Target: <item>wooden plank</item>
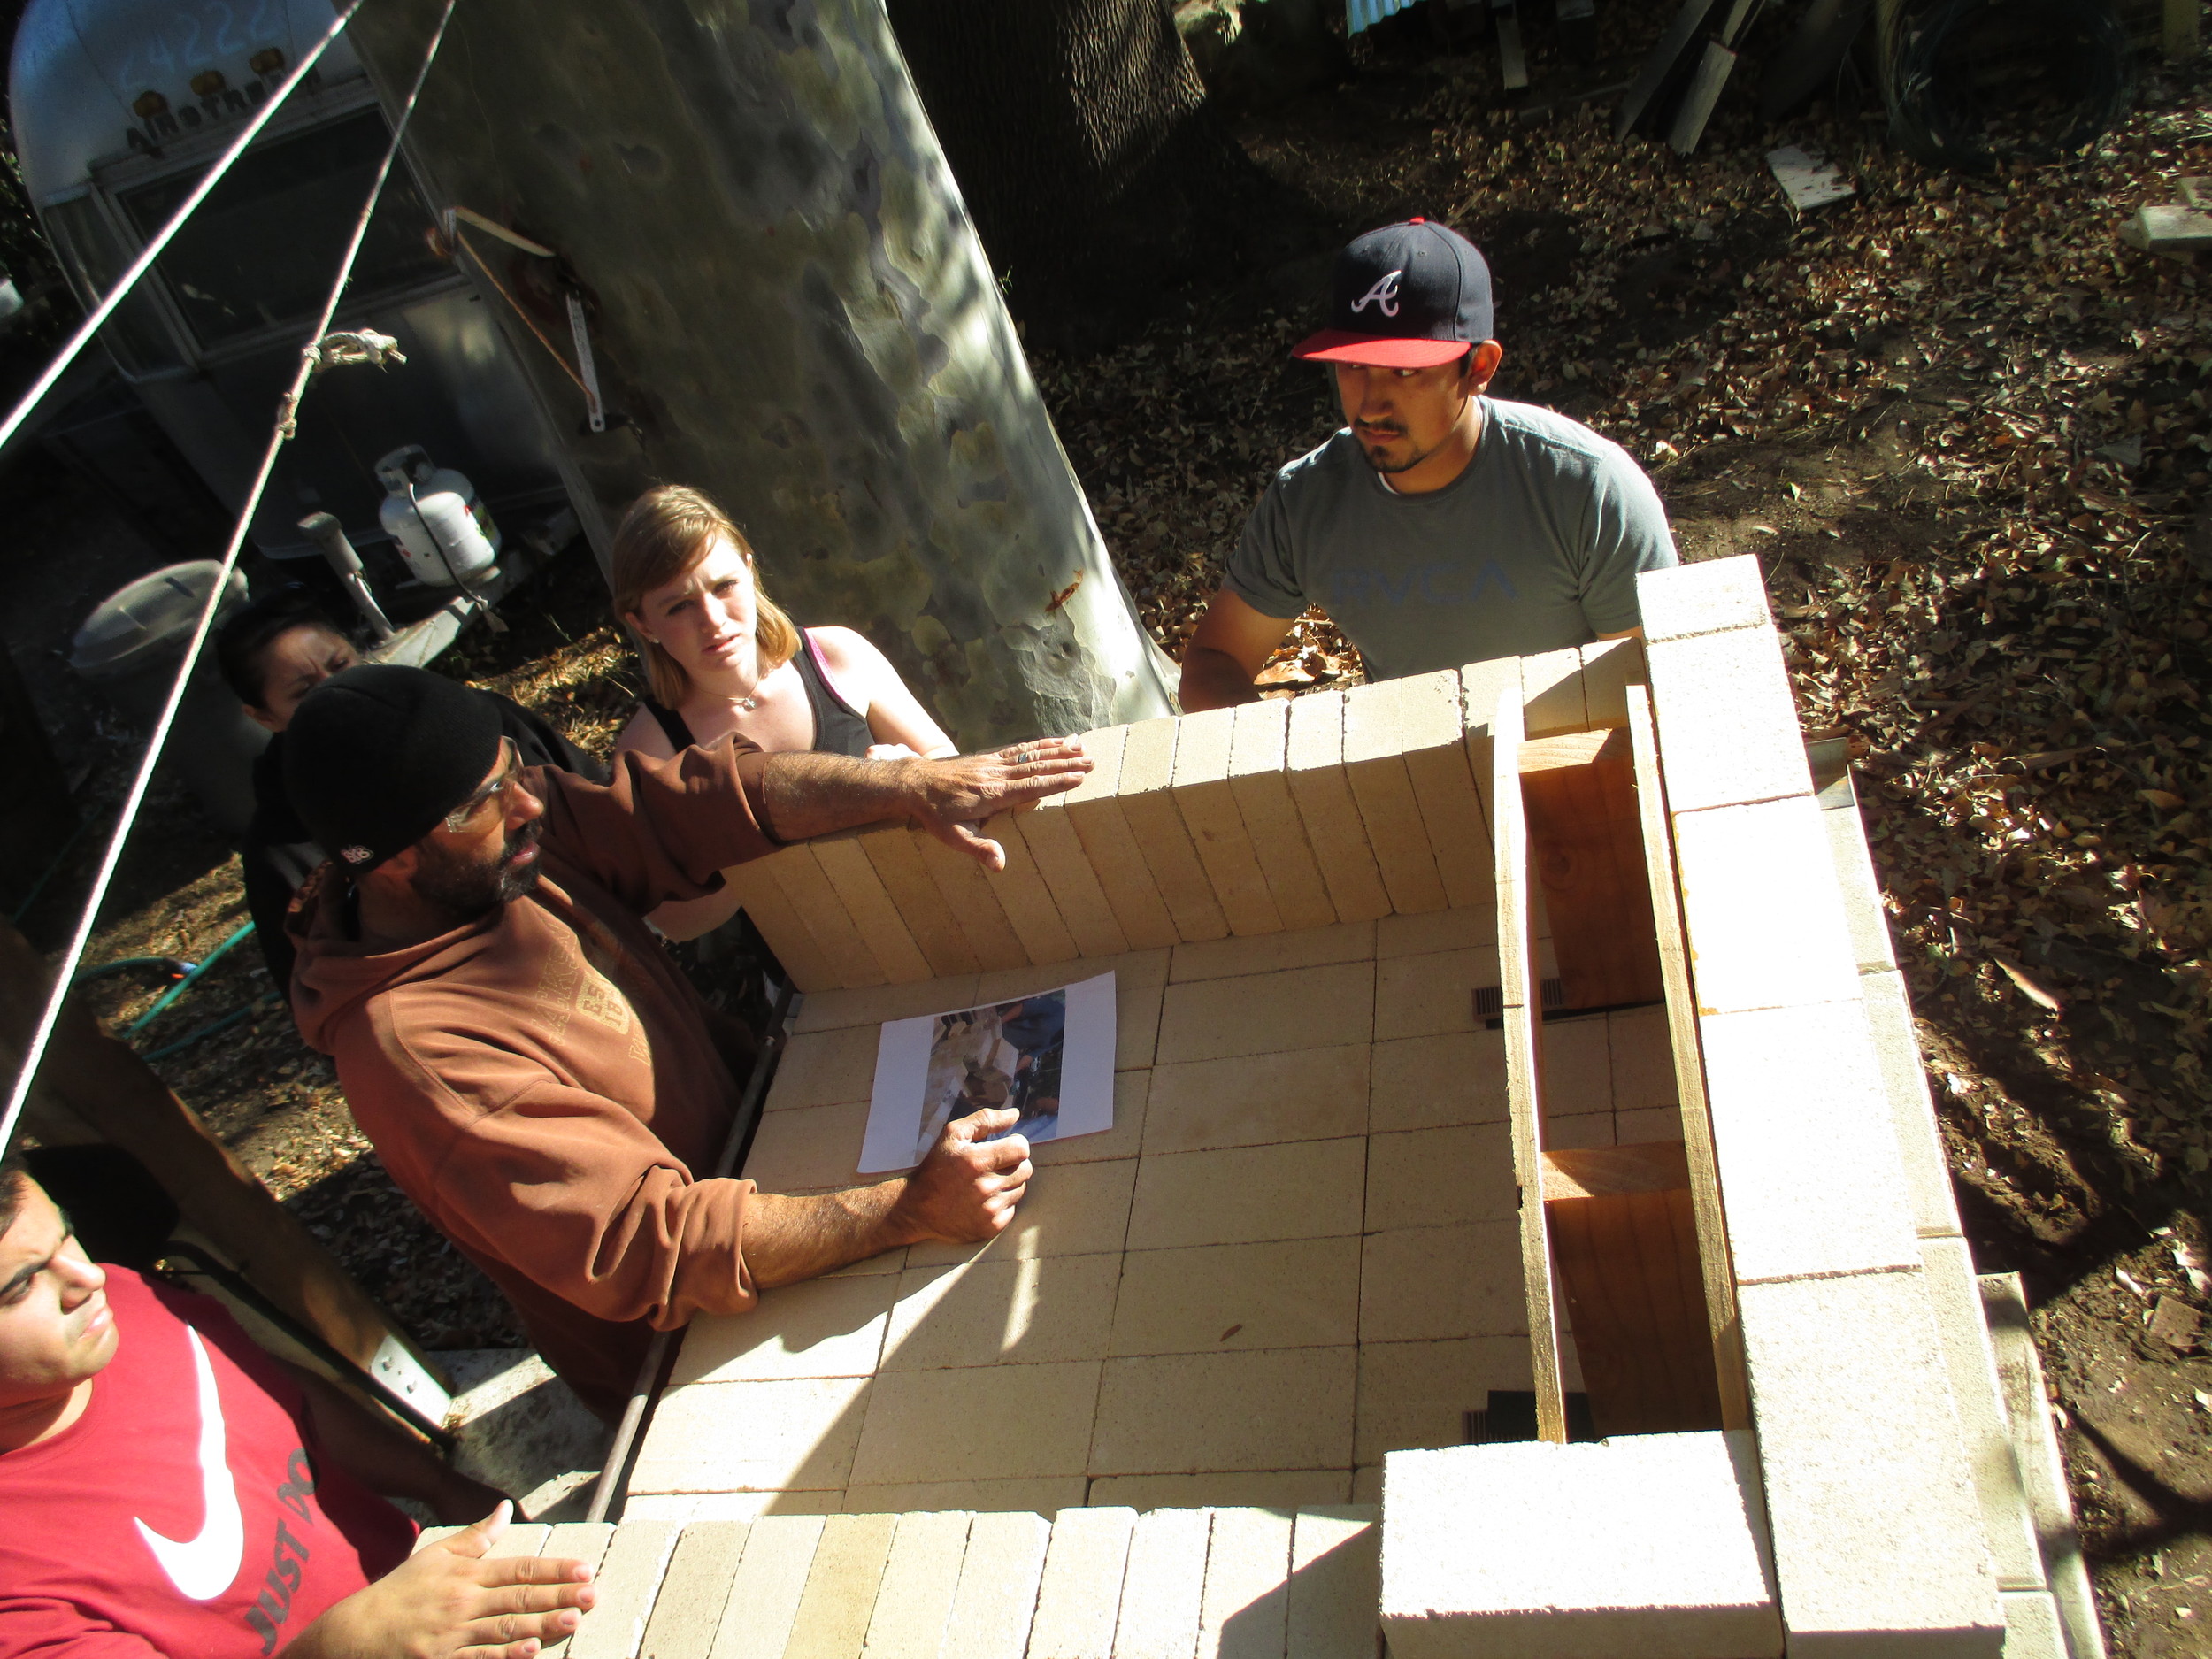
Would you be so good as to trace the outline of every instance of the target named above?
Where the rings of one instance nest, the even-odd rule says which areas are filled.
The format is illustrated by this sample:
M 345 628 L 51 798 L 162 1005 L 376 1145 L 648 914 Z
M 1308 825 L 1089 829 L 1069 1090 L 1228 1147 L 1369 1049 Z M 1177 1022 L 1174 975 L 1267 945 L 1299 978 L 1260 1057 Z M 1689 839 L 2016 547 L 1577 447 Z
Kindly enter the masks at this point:
M 1548 1201 L 1688 1189 L 1686 1151 L 1678 1143 L 1660 1142 L 1622 1147 L 1600 1147 L 1546 1151 L 1543 1156 L 1543 1196 Z
M 1721 1406 L 1700 1275 L 1693 1200 L 1686 1187 L 1548 1201 L 1543 1205 L 1555 1266 L 1570 1312 L 1594 1428 L 1598 1435 L 1699 1432 L 1720 1426 Z
M 1701 1044 L 1656 737 L 1647 687 L 1627 687 L 1629 725 L 1643 841 L 1683 1128 L 1704 1300 L 1718 1386 L 1723 1427 L 1749 1428 L 1751 1423 L 1731 1262 L 1703 1072 Z
M 1659 1001 L 1663 995 L 1650 894 L 1641 850 L 1631 744 L 1624 732 L 1581 734 L 1600 739 L 1587 764 L 1521 770 L 1520 782 L 1536 872 L 1540 881 L 1566 1008 L 1601 1008 Z
M 1542 1194 L 1540 1000 L 1537 949 L 1530 891 L 1532 875 L 1519 765 L 1523 728 L 1520 689 L 1517 685 L 1500 697 L 1492 722 L 1492 813 L 1496 856 L 1495 880 L 1510 1128 L 1519 1202 L 1519 1244 L 1527 1312 L 1540 1439 L 1562 1444 L 1568 1439 L 1558 1332 Z
M 917 832 L 902 824 L 865 832 L 861 840 L 862 847 L 935 978 L 979 972 L 979 964 L 972 945 L 925 865 Z

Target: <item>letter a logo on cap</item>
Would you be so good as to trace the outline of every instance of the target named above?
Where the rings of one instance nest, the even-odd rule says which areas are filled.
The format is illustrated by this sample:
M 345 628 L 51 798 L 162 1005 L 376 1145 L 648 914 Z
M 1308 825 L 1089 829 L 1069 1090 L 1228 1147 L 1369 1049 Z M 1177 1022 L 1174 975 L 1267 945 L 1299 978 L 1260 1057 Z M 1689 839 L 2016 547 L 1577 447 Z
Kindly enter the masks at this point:
M 1398 313 L 1397 293 L 1403 269 L 1392 271 L 1379 280 L 1361 297 L 1353 303 L 1350 309 L 1355 313 L 1363 312 L 1370 303 L 1377 304 L 1383 316 L 1394 318 Z

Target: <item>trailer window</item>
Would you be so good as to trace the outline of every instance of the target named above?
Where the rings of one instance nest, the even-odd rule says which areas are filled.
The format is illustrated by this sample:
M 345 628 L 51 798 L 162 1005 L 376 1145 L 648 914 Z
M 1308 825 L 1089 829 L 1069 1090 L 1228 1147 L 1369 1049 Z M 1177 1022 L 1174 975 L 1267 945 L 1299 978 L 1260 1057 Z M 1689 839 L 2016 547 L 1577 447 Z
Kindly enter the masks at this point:
M 157 264 L 200 342 L 210 346 L 284 324 L 310 322 L 324 298 L 389 136 L 380 112 L 366 109 L 337 123 L 249 151 L 210 195 Z M 447 271 L 425 241 L 432 219 L 403 167 L 395 166 L 373 219 L 348 293 L 348 312 L 357 312 L 383 294 L 419 284 Z M 120 196 L 121 205 L 142 237 L 156 232 L 197 182 L 189 173 L 147 185 Z
M 44 225 L 52 243 L 88 308 L 113 286 L 134 256 L 104 216 L 98 204 L 88 196 L 45 208 Z M 143 282 L 124 301 L 101 334 L 102 342 L 128 373 L 147 373 L 181 362 L 177 342 L 150 292 L 150 284 Z

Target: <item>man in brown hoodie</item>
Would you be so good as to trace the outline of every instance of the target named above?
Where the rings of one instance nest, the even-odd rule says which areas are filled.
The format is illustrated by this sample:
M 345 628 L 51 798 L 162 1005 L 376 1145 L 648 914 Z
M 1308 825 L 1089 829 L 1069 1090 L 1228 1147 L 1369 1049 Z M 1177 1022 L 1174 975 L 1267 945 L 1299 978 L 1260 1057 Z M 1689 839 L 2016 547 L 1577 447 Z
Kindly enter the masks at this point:
M 652 1331 L 680 1327 L 695 1314 L 748 1310 L 762 1289 L 798 1281 L 910 1241 L 986 1239 L 1008 1225 L 1032 1170 L 1024 1140 L 982 1141 L 1015 1121 L 1011 1110 L 979 1111 L 952 1123 L 912 1175 L 819 1197 L 769 1195 L 742 1179 L 694 1178 L 715 1161 L 735 1110 L 742 1048 L 663 953 L 641 917 L 663 902 L 715 891 L 722 868 L 835 829 L 905 817 L 996 868 L 1003 852 L 972 827 L 995 813 L 1074 787 L 1091 765 L 1074 741 L 1049 739 L 986 757 L 871 763 L 812 753 L 764 755 L 736 738 L 658 762 L 626 753 L 610 787 L 520 763 L 480 698 L 426 670 L 371 665 L 326 680 L 296 712 L 286 762 L 287 791 L 331 859 L 303 888 L 287 926 L 298 948 L 292 1004 L 304 1038 L 333 1058 L 353 1113 L 400 1187 L 511 1297 L 543 1356 L 596 1411 L 618 1413 Z

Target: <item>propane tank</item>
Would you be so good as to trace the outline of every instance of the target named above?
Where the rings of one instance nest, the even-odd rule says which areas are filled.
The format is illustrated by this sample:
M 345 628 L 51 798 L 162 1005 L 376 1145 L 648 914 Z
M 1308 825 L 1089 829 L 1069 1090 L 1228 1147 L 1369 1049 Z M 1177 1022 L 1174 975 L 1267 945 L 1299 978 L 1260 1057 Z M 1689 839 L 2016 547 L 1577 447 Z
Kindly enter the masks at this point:
M 396 542 L 412 575 L 426 586 L 451 588 L 489 572 L 502 547 L 500 533 L 472 482 L 457 470 L 435 465 L 422 445 L 408 445 L 389 453 L 376 462 L 374 472 L 388 493 L 380 509 L 380 523 Z

